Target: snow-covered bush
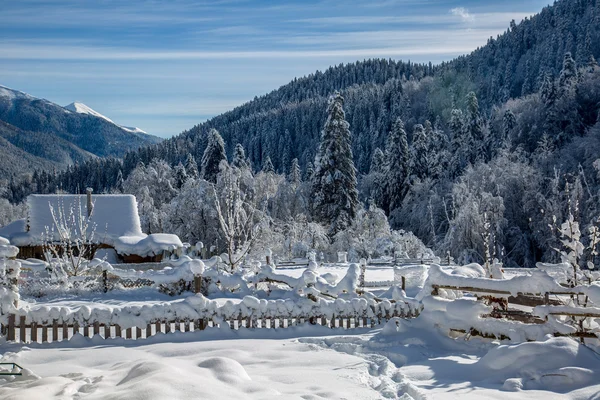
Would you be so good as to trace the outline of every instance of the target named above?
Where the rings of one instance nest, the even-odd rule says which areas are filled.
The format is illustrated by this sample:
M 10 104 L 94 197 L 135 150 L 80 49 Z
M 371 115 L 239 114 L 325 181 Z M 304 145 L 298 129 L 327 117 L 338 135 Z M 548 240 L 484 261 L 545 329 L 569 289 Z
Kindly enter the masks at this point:
M 81 196 L 76 196 L 76 200 L 67 207 L 60 198 L 56 206 L 49 204 L 52 221 L 52 226 L 46 226 L 46 231 L 43 237 L 43 249 L 45 258 L 53 275 L 58 281 L 67 282 L 69 278 L 84 275 L 87 268 L 87 260 L 92 258 L 98 246 L 94 239 L 96 227 L 92 220 L 93 208 L 89 210 L 84 210 L 81 203 Z

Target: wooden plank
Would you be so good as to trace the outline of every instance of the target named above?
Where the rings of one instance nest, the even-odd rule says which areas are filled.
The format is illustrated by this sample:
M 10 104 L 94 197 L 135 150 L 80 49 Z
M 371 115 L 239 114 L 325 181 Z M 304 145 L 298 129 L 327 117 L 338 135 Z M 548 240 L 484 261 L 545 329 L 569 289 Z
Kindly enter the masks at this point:
M 104 339 L 112 338 L 111 337 L 111 333 L 110 329 L 111 327 L 110 323 L 106 323 L 105 325 L 104 323 Z
M 62 340 L 67 340 L 69 339 L 68 332 L 68 326 L 66 322 L 63 322 L 62 327 Z
M 90 327 L 89 322 L 85 324 L 83 329 L 84 333 L 84 337 L 88 338 L 89 336 L 90 338 Z
M 57 320 L 53 320 L 52 331 L 52 341 L 54 342 L 58 341 L 58 322 Z
M 152 325 L 149 323 L 148 322 L 146 329 L 146 338 L 148 338 L 152 336 Z
M 8 325 L 7 340 L 10 341 L 15 341 L 15 321 L 16 317 L 15 314 L 9 314 L 8 317 Z
M 43 325 L 42 326 L 42 343 L 47 343 L 48 341 L 48 332 L 49 328 L 47 326 Z
M 162 325 L 160 321 L 156 321 L 155 324 L 155 333 L 157 334 L 162 332 L 162 328 L 161 324 Z
M 79 331 L 80 326 L 79 326 L 78 322 L 74 322 L 73 327 L 73 335 L 75 335 L 80 332 Z
M 126 330 L 125 328 L 126 339 L 132 339 L 132 328 L 127 328 Z
M 34 320 L 31 325 L 31 342 L 37 343 L 38 341 L 38 327 L 36 322 Z
M 20 328 L 20 342 L 22 343 L 26 343 L 26 318 L 25 316 L 21 316 L 20 319 L 19 330 Z
M 115 327 L 115 337 L 117 338 L 121 338 L 122 336 L 121 328 L 120 325 L 116 324 Z

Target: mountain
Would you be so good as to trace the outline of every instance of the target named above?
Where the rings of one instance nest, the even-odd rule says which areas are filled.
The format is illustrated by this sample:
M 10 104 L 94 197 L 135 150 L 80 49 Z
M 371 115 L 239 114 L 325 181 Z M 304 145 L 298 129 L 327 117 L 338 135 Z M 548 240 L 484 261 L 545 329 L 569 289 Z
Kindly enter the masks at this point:
M 0 86 L 0 135 L 4 140 L 0 145 L 0 149 L 3 153 L 14 152 L 12 147 L 19 148 L 24 155 L 23 159 L 32 161 L 23 165 L 21 172 L 29 171 L 28 165 L 51 165 L 59 169 L 96 157 L 122 157 L 126 152 L 143 146 L 160 142 L 161 139 L 144 133 L 140 130 L 120 127 L 107 118 L 84 106 L 84 112 L 69 110 L 47 100 L 37 98 L 25 93 L 2 86 Z M 8 172 L 9 166 L 0 164 L 0 172 Z M 7 142 L 13 145 L 10 149 Z M 15 174 L 16 169 L 11 168 Z
M 139 128 L 135 127 L 126 127 L 115 123 L 110 119 L 94 110 L 86 105 L 78 102 L 74 102 L 64 107 L 64 108 L 70 111 L 81 114 L 85 114 L 95 116 L 103 119 L 115 125 L 128 132 L 135 133 L 147 134 L 148 133 Z
M 127 152 L 122 163 L 109 159 L 91 159 L 52 178 L 52 185 L 74 192 L 81 187 L 93 187 L 97 193 L 121 187 L 128 176 L 139 177 L 153 160 L 166 160 L 160 166 L 166 170 L 193 158 L 200 160 L 206 147 L 208 133 L 213 127 L 221 133 L 230 160 L 237 143 L 242 145 L 254 171 L 259 171 L 267 157 L 278 173 L 288 173 L 295 157 L 307 176 L 310 170 L 326 118 L 327 98 L 338 89 L 344 97 L 345 118 L 350 124 L 354 162 L 358 173 L 360 198 L 366 204 L 371 198 L 387 213 L 393 228 L 411 231 L 441 254 L 450 254 L 460 262 L 482 262 L 484 253 L 498 257 L 508 266 L 535 266 L 536 261 L 559 261 L 557 235 L 549 227 L 563 222 L 571 211 L 585 229 L 600 217 L 600 67 L 595 60 L 600 57 L 600 0 L 559 0 L 521 23 L 511 22 L 506 32 L 470 54 L 436 65 L 379 59 L 340 65 L 305 76 L 162 142 Z M 389 176 L 389 132 L 395 119 L 401 118 L 409 156 L 402 156 L 409 172 L 402 180 Z M 35 179 L 12 185 L 5 196 L 12 202 L 21 202 L 25 195 L 41 187 Z M 390 186 L 398 190 L 394 207 L 389 204 Z

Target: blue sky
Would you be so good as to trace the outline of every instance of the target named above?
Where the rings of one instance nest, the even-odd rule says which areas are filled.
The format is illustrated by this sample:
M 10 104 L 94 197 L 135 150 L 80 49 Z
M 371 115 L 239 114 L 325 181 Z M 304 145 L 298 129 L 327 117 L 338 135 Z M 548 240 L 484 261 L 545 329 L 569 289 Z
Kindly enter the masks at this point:
M 506 29 L 511 19 L 518 21 L 541 10 L 549 0 L 459 1 L 427 0 L 335 1 L 331 0 L 278 2 L 233 0 L 193 1 L 142 1 L 0 0 L 0 84 L 64 105 L 78 100 L 122 125 L 139 127 L 155 135 L 168 137 L 287 83 L 295 77 L 303 76 L 339 63 L 378 57 L 437 63 L 471 51 Z

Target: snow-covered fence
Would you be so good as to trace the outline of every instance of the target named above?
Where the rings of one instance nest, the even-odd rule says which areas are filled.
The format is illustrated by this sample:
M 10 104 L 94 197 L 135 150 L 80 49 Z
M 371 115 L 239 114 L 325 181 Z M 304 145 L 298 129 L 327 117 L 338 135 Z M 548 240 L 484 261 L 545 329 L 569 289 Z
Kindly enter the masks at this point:
M 531 275 L 517 276 L 510 279 L 493 279 L 453 275 L 434 265 L 430 269 L 428 278 L 420 296 L 425 310 L 424 317 L 435 319 L 437 324 L 451 331 L 502 339 L 523 340 L 540 340 L 547 334 L 585 338 L 600 338 L 600 327 L 595 319 L 600 317 L 600 308 L 594 307 L 600 304 L 600 285 L 566 287 L 562 285 L 544 271 L 534 270 Z M 462 297 L 464 292 L 474 294 L 479 301 Z M 527 307 L 509 308 L 510 304 L 516 304 Z M 580 297 L 586 297 L 582 304 L 578 301 Z
M 142 306 L 134 306 L 93 309 L 84 307 L 74 310 L 67 307 L 42 307 L 34 309 L 15 309 L 9 314 L 0 316 L 2 334 L 10 341 L 43 343 L 70 339 L 76 332 L 85 336 L 96 335 L 105 338 L 121 337 L 128 339 L 144 339 L 159 333 L 180 332 L 203 330 L 209 327 L 219 327 L 228 326 L 232 329 L 249 328 L 285 328 L 308 322 L 315 325 L 348 329 L 375 326 L 395 317 L 412 318 L 419 315 L 421 308 L 417 302 L 355 298 L 351 300 L 326 301 L 320 298 L 317 302 L 305 298 L 293 300 L 261 300 L 247 295 L 239 305 L 229 301 L 222 305 L 202 296 L 193 296 L 182 301 Z

